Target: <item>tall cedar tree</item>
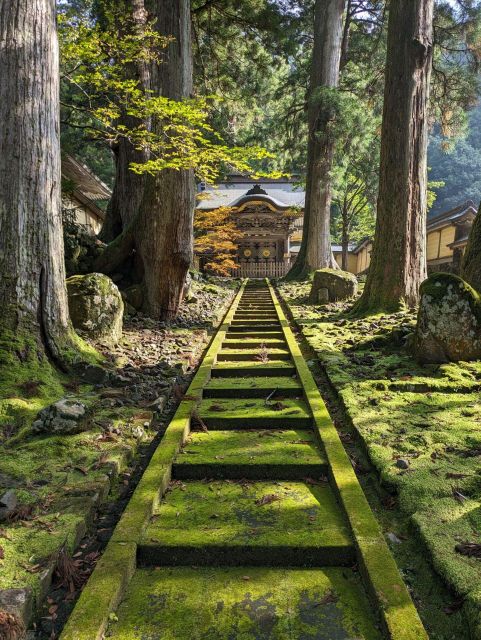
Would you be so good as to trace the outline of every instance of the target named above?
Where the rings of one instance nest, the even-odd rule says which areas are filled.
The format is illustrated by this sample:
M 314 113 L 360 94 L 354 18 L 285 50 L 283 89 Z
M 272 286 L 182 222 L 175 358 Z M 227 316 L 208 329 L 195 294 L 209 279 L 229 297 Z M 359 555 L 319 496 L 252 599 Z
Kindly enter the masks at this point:
M 113 147 L 113 151 L 115 159 L 115 177 L 112 195 L 107 208 L 105 220 L 99 238 L 105 242 L 112 242 L 135 217 L 138 211 L 143 195 L 145 180 L 145 175 L 134 172 L 130 169 L 132 163 L 142 164 L 150 158 L 146 148 L 136 148 L 127 136 L 121 136 Z M 111 8 L 111 1 L 103 1 L 98 3 L 96 12 L 99 18 L 108 21 L 120 16 L 130 15 L 132 20 L 127 23 L 140 34 L 145 26 L 148 19 L 148 14 L 144 0 L 123 0 L 120 4 L 118 0 Z M 150 73 L 149 66 L 145 61 L 139 60 L 126 66 L 126 74 L 129 79 L 136 80 L 140 88 L 147 92 L 150 85 Z M 144 124 L 134 116 L 128 114 L 123 110 L 120 120 L 117 124 L 131 130 Z M 126 36 L 124 24 L 118 24 L 120 38 Z M 122 8 L 125 14 L 121 13 Z
M 330 267 L 337 268 L 331 249 L 330 224 L 330 211 L 332 192 L 332 173 L 335 142 L 331 129 L 332 119 L 335 115 L 333 108 L 331 90 L 337 88 L 339 81 L 341 49 L 343 34 L 343 15 L 345 7 L 345 0 L 316 0 L 315 8 L 314 39 L 308 103 L 308 125 L 309 129 L 305 204 L 303 236 L 298 257 L 287 278 L 302 278 L 315 269 Z
M 59 363 L 72 356 L 78 339 L 72 329 L 69 319 L 65 278 L 61 209 L 61 186 L 59 120 L 59 63 L 55 0 L 10 0 L 0 4 L 0 163 L 0 342 L 16 352 L 23 363 L 34 353 L 41 358 L 45 353 Z M 35 348 L 27 347 L 36 341 Z
M 137 247 L 143 261 L 146 290 L 146 310 L 150 315 L 163 319 L 170 319 L 176 316 L 182 296 L 186 276 L 193 258 L 193 218 L 195 203 L 194 175 L 192 170 L 166 169 L 154 175 L 148 174 L 145 180 L 144 196 L 139 210 L 139 219 L 136 231 Z M 154 93 L 178 101 L 190 97 L 193 91 L 193 79 L 190 0 L 157 0 L 152 4 L 156 27 L 162 36 L 172 36 L 173 40 L 168 44 L 161 64 L 154 65 L 152 72 L 152 89 Z M 162 123 L 153 121 L 152 128 L 161 127 Z
M 372 259 L 365 289 L 355 308 L 359 312 L 398 310 L 403 303 L 413 307 L 418 301 L 420 284 L 426 276 L 427 155 L 429 93 L 433 51 L 433 18 L 434 0 L 392 0 L 390 5 L 381 146 L 381 159 L 376 228 Z

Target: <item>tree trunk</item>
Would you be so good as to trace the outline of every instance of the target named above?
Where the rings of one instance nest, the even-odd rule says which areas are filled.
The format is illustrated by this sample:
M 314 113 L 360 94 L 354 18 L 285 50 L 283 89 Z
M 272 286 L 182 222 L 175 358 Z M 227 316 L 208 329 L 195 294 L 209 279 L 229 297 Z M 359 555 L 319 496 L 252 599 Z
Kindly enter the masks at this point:
M 306 195 L 302 243 L 297 260 L 287 278 L 301 278 L 307 276 L 309 272 L 322 268 L 338 268 L 332 253 L 330 231 L 331 178 L 335 141 L 329 130 L 333 115 L 333 110 L 328 95 L 319 95 L 322 90 L 336 88 L 339 82 L 339 69 L 343 34 L 342 21 L 346 0 L 316 0 L 315 8 L 314 41 L 308 105 L 308 121 L 309 133 L 307 163 Z
M 0 3 L 0 193 L 0 339 L 10 335 L 17 345 L 35 340 L 39 357 L 46 353 L 58 362 L 63 362 L 66 351 L 74 345 L 76 338 L 69 320 L 65 276 L 61 210 L 61 181 L 59 125 L 59 67 L 55 0 L 11 0 Z
M 342 270 L 347 271 L 348 269 L 348 262 L 349 240 L 349 218 L 347 208 L 347 204 L 348 203 L 344 202 L 342 212 L 342 236 L 341 240 L 342 246 Z
M 98 237 L 105 242 L 111 242 L 122 232 L 137 215 L 143 196 L 145 184 L 145 175 L 137 174 L 130 170 L 130 164 L 135 163 L 145 163 L 149 157 L 148 149 L 136 149 L 128 139 L 121 137 L 114 149 L 116 172 L 112 196 L 107 208 L 105 221 Z M 141 88 L 146 92 L 150 86 L 150 72 L 148 64 L 143 61 L 139 61 L 126 67 L 128 78 L 137 80 Z M 141 31 L 144 29 L 148 16 L 144 0 L 127 0 L 125 9 L 131 12 L 134 23 L 134 28 Z M 124 113 L 118 123 L 130 129 L 134 129 L 143 123 L 137 119 Z M 122 35 L 123 26 L 119 30 Z
M 463 258 L 461 268 L 461 276 L 479 293 L 481 293 L 481 213 L 478 213 L 475 219 L 469 235 L 468 243 Z M 481 204 L 477 211 L 481 211 Z
M 380 178 L 375 239 L 371 264 L 364 293 L 356 306 L 358 312 L 398 310 L 404 302 L 412 307 L 418 303 L 420 285 L 426 276 L 427 151 L 429 94 L 433 49 L 433 0 L 392 0 L 390 6 L 381 147 Z
M 193 257 L 193 218 L 195 203 L 194 176 L 191 170 L 165 170 L 155 175 L 147 175 L 144 196 L 140 207 L 139 220 L 135 227 L 136 246 L 141 256 L 145 270 L 146 306 L 145 311 L 154 317 L 162 319 L 170 319 L 176 316 L 182 296 L 185 279 Z M 153 14 L 157 21 L 156 25 L 162 35 L 170 35 L 175 38 L 166 48 L 162 64 L 156 66 L 152 73 L 152 86 L 154 93 L 179 101 L 191 95 L 193 90 L 190 4 L 189 0 L 155 0 Z M 152 128 L 163 126 L 158 122 L 153 122 Z

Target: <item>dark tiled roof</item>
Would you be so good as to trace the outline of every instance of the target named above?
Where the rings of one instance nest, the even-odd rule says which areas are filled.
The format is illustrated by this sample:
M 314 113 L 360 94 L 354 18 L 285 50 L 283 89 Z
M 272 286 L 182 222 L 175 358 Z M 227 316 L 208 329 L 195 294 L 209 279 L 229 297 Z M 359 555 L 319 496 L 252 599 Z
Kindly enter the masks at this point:
M 429 231 L 439 226 L 443 226 L 452 222 L 458 221 L 461 218 L 468 213 L 476 215 L 477 211 L 474 201 L 468 200 L 460 205 L 450 210 L 429 218 L 428 217 L 427 227 Z

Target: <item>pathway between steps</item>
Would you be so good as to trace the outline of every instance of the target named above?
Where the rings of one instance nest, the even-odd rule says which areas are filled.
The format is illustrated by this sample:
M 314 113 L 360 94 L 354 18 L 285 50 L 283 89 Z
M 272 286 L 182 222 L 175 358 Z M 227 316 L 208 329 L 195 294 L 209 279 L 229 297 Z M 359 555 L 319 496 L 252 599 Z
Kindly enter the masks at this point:
M 244 283 L 123 516 L 101 561 L 92 575 L 62 635 L 62 640 L 96 640 L 107 636 L 116 640 L 342 640 L 391 638 L 401 640 L 428 638 L 393 560 L 271 286 L 267 282 L 251 281 Z

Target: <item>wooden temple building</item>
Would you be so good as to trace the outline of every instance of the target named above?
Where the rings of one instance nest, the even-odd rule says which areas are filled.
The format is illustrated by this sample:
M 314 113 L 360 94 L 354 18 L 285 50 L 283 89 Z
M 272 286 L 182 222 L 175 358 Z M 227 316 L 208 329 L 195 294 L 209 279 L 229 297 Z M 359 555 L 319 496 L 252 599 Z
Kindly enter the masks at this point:
M 202 210 L 209 210 L 225 207 L 232 208 L 232 214 L 239 229 L 245 233 L 238 243 L 238 254 L 235 259 L 239 266 L 233 275 L 244 277 L 280 277 L 288 272 L 294 255 L 293 236 L 302 226 L 303 211 L 305 195 L 304 191 L 297 187 L 294 180 L 264 180 L 254 183 L 250 179 L 240 175 L 233 175 L 225 182 L 212 187 L 201 185 L 202 196 L 197 207 Z
M 288 272 L 298 253 L 302 239 L 305 193 L 296 179 L 260 180 L 256 183 L 243 175 L 231 175 L 224 182 L 214 186 L 200 185 L 201 196 L 197 207 L 202 210 L 212 210 L 221 207 L 232 207 L 232 215 L 238 227 L 245 234 L 238 243 L 238 254 L 235 258 L 238 268 L 231 274 L 242 277 L 281 277 Z M 467 201 L 454 209 L 428 218 L 427 229 L 427 258 L 429 271 L 450 271 L 458 274 L 462 256 L 473 221 L 477 214 L 473 201 Z M 372 239 L 366 238 L 358 243 L 349 246 L 348 257 L 348 270 L 357 275 L 366 271 L 371 261 Z M 341 265 L 342 247 L 333 243 L 332 248 L 337 262 Z

